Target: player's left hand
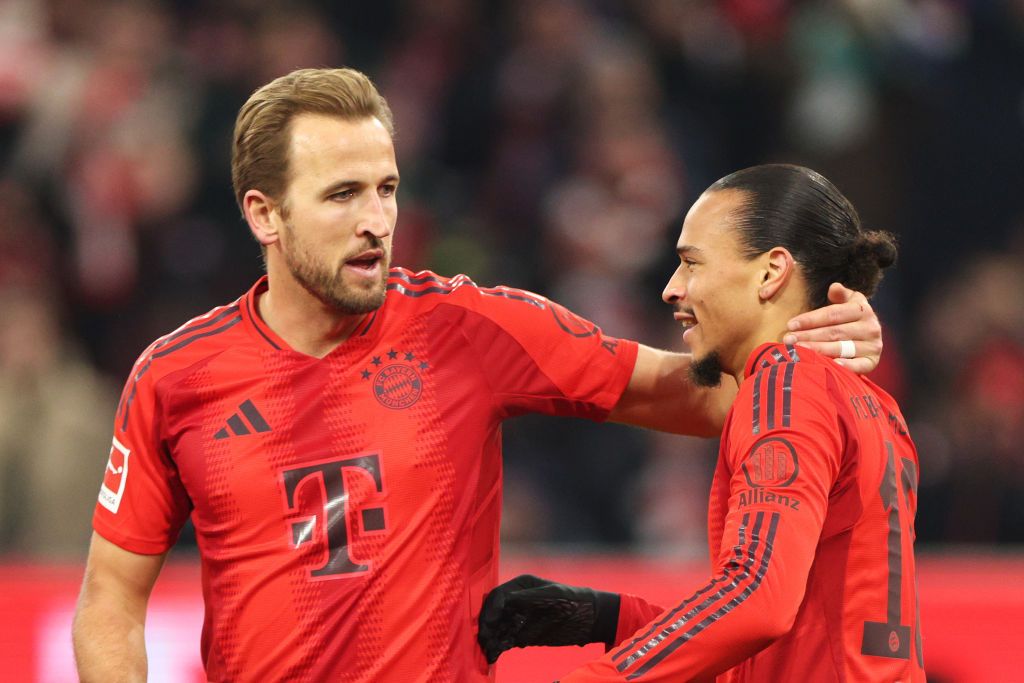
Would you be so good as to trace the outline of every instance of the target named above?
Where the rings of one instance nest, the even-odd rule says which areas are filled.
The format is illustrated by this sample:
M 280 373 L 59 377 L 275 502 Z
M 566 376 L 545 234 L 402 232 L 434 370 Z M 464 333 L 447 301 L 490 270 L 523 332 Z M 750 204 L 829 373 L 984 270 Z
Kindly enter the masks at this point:
M 583 645 L 600 642 L 610 647 L 615 637 L 619 610 L 619 595 L 560 583 L 527 574 L 515 577 L 492 590 L 484 600 L 478 622 L 478 641 L 489 663 L 494 663 L 503 652 L 513 647 Z
M 828 299 L 833 304 L 798 315 L 788 322 L 789 332 L 783 339 L 784 343 L 801 345 L 833 358 L 840 364 L 857 373 L 864 374 L 871 371 L 877 366 L 881 356 L 883 346 L 881 325 L 867 298 L 861 293 L 847 288 L 839 283 L 832 283 L 828 292 Z M 856 350 L 852 358 L 841 358 L 843 340 L 852 341 Z

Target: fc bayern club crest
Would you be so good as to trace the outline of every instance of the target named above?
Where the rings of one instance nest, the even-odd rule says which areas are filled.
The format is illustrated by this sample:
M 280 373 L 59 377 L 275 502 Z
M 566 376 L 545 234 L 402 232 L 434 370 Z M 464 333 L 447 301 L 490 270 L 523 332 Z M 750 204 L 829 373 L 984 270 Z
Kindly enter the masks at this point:
M 428 363 L 419 359 L 411 352 L 400 352 L 392 349 L 384 354 L 372 357 L 371 366 L 362 372 L 363 379 L 370 381 L 374 397 L 385 407 L 397 410 L 408 408 L 418 401 L 422 393 L 423 382 L 420 372 L 428 368 Z

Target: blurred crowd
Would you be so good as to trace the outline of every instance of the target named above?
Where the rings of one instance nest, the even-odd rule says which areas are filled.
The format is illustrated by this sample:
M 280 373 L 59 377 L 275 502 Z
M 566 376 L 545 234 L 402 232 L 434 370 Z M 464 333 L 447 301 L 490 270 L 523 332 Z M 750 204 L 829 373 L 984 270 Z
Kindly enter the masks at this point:
M 236 111 L 256 87 L 297 67 L 350 65 L 371 74 L 394 108 L 402 183 L 395 263 L 540 291 L 600 324 L 608 333 L 679 349 L 679 331 L 659 296 L 675 260 L 672 247 L 686 208 L 707 185 L 732 170 L 773 160 L 804 164 L 823 172 L 853 200 L 867 226 L 897 233 L 902 257 L 874 302 L 886 328 L 886 352 L 873 378 L 900 400 L 920 450 L 922 468 L 918 533 L 920 543 L 1024 543 L 1024 3 L 1019 0 L 384 0 L 362 3 L 241 0 L 7 0 L 0 4 L 0 553 L 80 556 L 106 458 L 118 388 L 143 347 L 189 318 L 240 295 L 261 272 L 259 253 L 236 208 L 230 185 L 230 139 Z M 649 434 L 623 427 L 529 417 L 506 424 L 506 543 L 558 543 L 698 556 L 705 545 L 705 507 L 716 442 Z

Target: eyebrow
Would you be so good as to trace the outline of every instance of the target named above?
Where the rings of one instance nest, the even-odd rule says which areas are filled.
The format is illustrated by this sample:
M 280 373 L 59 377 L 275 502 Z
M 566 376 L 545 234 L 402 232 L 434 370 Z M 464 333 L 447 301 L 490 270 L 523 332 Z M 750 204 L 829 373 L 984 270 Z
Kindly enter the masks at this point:
M 357 186 L 361 186 L 367 184 L 363 181 L 353 180 L 342 180 L 333 183 L 323 189 L 322 193 L 326 196 L 334 193 L 340 190 Z M 396 174 L 390 174 L 381 179 L 380 184 L 389 183 L 399 183 L 399 176 Z
M 700 248 L 690 245 L 683 244 L 685 245 L 678 245 L 676 249 L 677 254 L 681 256 L 685 254 L 695 254 L 699 255 L 702 254 L 702 250 Z

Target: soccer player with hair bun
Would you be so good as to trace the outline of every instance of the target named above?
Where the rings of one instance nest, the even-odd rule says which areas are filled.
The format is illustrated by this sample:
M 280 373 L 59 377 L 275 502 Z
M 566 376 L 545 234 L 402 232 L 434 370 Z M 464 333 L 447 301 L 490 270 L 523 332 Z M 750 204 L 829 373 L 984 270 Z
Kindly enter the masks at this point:
M 694 355 L 689 371 L 695 385 L 717 386 L 724 374 L 740 388 L 724 427 L 709 503 L 708 528 L 712 570 L 707 583 L 681 591 L 679 601 L 663 609 L 634 596 L 565 585 L 528 574 L 515 578 L 489 593 L 481 614 L 480 642 L 491 661 L 510 647 L 604 643 L 608 654 L 561 679 L 563 683 L 705 681 L 733 682 L 820 681 L 925 681 L 915 576 L 914 521 L 917 506 L 918 456 L 898 405 L 880 387 L 812 350 L 786 343 L 788 319 L 823 303 L 833 280 L 871 295 L 897 254 L 890 234 L 863 230 L 853 205 L 826 179 L 810 169 L 788 165 L 762 165 L 739 171 L 714 183 L 688 211 L 677 246 L 680 264 L 663 292 Z

